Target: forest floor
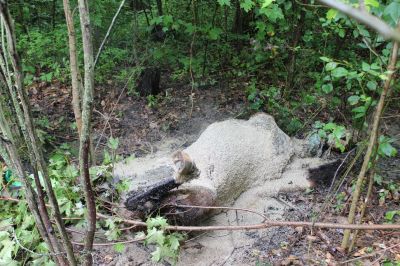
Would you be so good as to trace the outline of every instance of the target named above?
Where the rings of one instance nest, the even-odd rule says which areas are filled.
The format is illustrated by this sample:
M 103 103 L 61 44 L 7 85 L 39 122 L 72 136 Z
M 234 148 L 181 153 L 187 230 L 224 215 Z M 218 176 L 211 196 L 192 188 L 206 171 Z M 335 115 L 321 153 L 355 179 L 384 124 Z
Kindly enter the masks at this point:
M 187 146 L 194 142 L 203 130 L 211 123 L 234 117 L 247 118 L 249 114 L 243 84 L 231 84 L 227 83 L 193 91 L 189 86 L 165 81 L 161 84 L 173 84 L 166 89 L 168 95 L 157 101 L 153 109 L 149 107 L 145 98 L 127 94 L 127 89 L 110 84 L 97 87 L 96 104 L 94 114 L 94 140 L 98 153 L 105 147 L 107 139 L 111 136 L 119 138 L 120 142 L 118 153 L 126 157 L 132 155 L 140 157 L 156 152 L 164 141 L 174 140 L 170 146 L 171 151 Z M 244 243 L 240 240 L 216 261 L 190 261 L 184 258 L 184 265 L 334 265 L 338 264 L 363 265 L 379 265 L 388 260 L 400 260 L 400 232 L 378 231 L 361 231 L 352 253 L 346 254 L 339 248 L 343 230 L 336 229 L 325 229 L 291 228 L 283 227 L 265 230 L 242 232 L 250 242 Z M 318 221 L 345 223 L 350 201 L 351 182 L 346 181 L 340 192 L 343 198 L 334 197 L 325 209 L 324 204 L 327 198 L 328 187 L 321 187 L 309 192 L 285 193 L 275 198 L 275 202 L 281 207 L 280 219 L 296 221 L 310 221 L 312 217 L 319 217 Z M 73 143 L 77 141 L 71 123 L 73 119 L 69 88 L 56 83 L 51 86 L 40 84 L 30 87 L 29 94 L 33 103 L 35 116 L 39 119 L 41 128 L 54 132 L 54 136 L 47 136 L 51 144 L 55 146 L 64 142 Z M 112 246 L 104 247 L 96 247 L 96 265 L 154 265 L 150 259 L 151 248 L 139 243 L 126 244 L 125 252 L 117 253 Z M 390 210 L 399 210 L 399 196 L 389 194 L 383 201 L 378 198 L 379 192 L 387 191 L 383 185 L 376 188 L 365 220 L 372 224 L 385 223 L 384 214 Z M 395 182 L 400 184 L 400 158 L 399 155 L 391 160 L 381 163 L 379 168 Z M 200 243 L 196 240 L 199 236 L 193 236 L 182 245 L 183 254 L 194 255 L 208 243 Z M 383 128 L 399 138 L 399 122 L 391 120 L 383 120 Z M 236 237 L 224 232 L 224 236 L 236 241 Z M 209 238 L 218 241 L 218 236 L 214 235 Z M 135 235 L 124 234 L 129 239 Z M 400 145 L 398 140 L 395 144 L 399 149 Z

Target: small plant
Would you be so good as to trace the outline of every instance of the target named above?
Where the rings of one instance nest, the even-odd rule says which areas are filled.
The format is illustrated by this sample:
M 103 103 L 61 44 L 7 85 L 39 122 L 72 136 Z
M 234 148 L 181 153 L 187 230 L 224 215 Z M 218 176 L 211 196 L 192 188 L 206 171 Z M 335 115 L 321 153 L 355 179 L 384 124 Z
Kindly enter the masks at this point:
M 381 183 L 378 185 L 383 185 L 383 188 L 382 188 L 378 191 L 379 203 L 380 206 L 383 206 L 387 199 L 393 200 L 398 202 L 400 199 L 400 186 L 394 182 L 393 181 L 387 182 L 380 180 L 383 178 L 378 178 L 378 181 Z M 377 182 L 376 179 L 375 178 L 375 182 Z
M 346 128 L 344 126 L 338 125 L 335 123 L 329 123 L 325 124 L 318 121 L 317 120 L 313 126 L 314 129 L 311 135 L 316 137 L 319 138 L 319 139 L 321 143 L 325 141 L 329 146 L 334 147 L 338 149 L 342 152 L 344 152 L 346 148 L 346 146 L 349 141 L 350 135 L 346 132 Z
M 344 209 L 345 205 L 344 202 L 345 204 L 346 198 L 346 193 L 344 192 L 342 192 L 336 195 L 336 203 L 334 204 L 334 208 L 336 212 L 340 212 Z
M 394 211 L 390 211 L 386 212 L 385 216 L 385 220 L 390 223 L 396 222 L 395 221 L 397 216 L 399 219 L 400 215 L 400 210 L 392 210 Z
M 180 243 L 185 237 L 183 234 L 175 232 L 173 233 L 169 233 L 165 230 L 168 225 L 167 220 L 163 217 L 158 216 L 154 218 L 150 218 L 146 221 L 147 227 L 147 233 L 142 232 L 138 234 L 138 237 L 147 239 L 145 241 L 146 245 L 152 244 L 156 244 L 156 250 L 151 253 L 153 261 L 159 262 L 159 261 L 168 259 L 172 259 L 174 265 L 176 264 L 178 257 L 179 253 Z
M 152 95 L 148 95 L 147 98 L 147 106 L 151 108 L 155 108 L 158 104 L 158 100 L 156 96 Z

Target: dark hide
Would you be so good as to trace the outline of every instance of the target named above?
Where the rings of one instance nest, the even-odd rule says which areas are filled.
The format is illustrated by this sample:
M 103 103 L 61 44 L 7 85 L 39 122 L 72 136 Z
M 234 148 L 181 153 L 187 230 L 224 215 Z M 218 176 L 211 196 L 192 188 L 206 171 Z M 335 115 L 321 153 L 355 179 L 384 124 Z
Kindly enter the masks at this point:
M 160 85 L 160 70 L 157 68 L 153 67 L 149 67 L 149 68 L 144 69 L 140 75 L 137 86 L 139 94 L 142 96 L 155 95 L 160 93 L 161 92 Z

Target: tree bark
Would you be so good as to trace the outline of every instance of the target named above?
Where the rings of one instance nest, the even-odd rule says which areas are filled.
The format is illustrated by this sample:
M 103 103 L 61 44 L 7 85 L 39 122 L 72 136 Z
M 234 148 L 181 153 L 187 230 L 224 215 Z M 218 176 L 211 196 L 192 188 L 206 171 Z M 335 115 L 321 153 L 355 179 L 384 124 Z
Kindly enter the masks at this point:
M 78 134 L 80 137 L 82 126 L 81 100 L 82 84 L 79 78 L 79 67 L 77 58 L 76 45 L 76 37 L 73 18 L 72 14 L 69 0 L 63 0 L 64 10 L 68 32 L 69 45 L 70 63 L 71 78 L 72 92 L 72 102 L 73 110 L 77 127 Z
M 79 161 L 82 189 L 83 187 L 87 209 L 86 215 L 87 219 L 87 225 L 84 250 L 84 265 L 92 265 L 92 256 L 91 254 L 93 246 L 94 236 L 96 225 L 96 211 L 95 200 L 89 173 L 89 152 L 90 142 L 91 120 L 93 105 L 94 81 L 94 68 L 93 47 L 91 35 L 91 29 L 88 4 L 86 0 L 78 0 L 82 35 L 83 45 L 85 74 L 84 77 L 84 92 L 82 110 L 82 129 L 80 138 Z

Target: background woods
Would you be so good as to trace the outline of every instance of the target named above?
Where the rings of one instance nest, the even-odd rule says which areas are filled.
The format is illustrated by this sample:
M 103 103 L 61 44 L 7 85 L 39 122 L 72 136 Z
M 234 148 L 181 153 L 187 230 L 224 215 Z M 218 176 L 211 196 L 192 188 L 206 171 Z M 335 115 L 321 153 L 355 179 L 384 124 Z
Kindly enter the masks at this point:
M 382 208 L 373 214 L 374 223 L 398 223 L 400 214 L 398 206 L 400 189 L 397 149 L 399 145 L 399 86 L 397 81 L 400 2 L 374 0 L 338 2 L 333 1 L 271 0 L 214 0 L 198 1 L 164 0 L 88 1 L 24 0 L 0 2 L 1 19 L 0 134 L 1 181 L 0 264 L 20 265 L 25 263 L 70 265 L 94 263 L 93 242 L 109 243 L 116 252 L 123 252 L 127 239 L 123 238 L 126 224 L 116 211 L 121 196 L 129 187 L 128 181 L 113 179 L 112 170 L 116 162 L 153 152 L 155 142 L 192 130 L 198 132 L 202 124 L 229 117 L 245 118 L 260 110 L 274 116 L 279 126 L 290 135 L 309 139 L 314 155 L 320 155 L 327 149 L 345 160 L 344 167 L 330 187 L 321 209 L 307 216 L 307 220 L 320 219 L 322 211 L 339 216 L 347 216 L 350 223 L 372 222 L 367 209 Z M 335 245 L 341 252 L 331 256 L 338 260 L 352 259 L 354 249 L 361 250 L 380 262 L 395 263 L 400 260 L 389 246 L 393 242 L 380 233 L 382 248 L 357 242 L 358 232 L 345 230 L 343 240 L 335 239 Z M 152 255 L 157 260 L 164 258 L 176 259 L 182 234 L 167 234 L 165 221 L 159 218 L 147 222 L 148 229 L 141 239 L 159 245 L 158 253 Z M 74 232 L 81 236 L 79 240 L 70 233 Z M 156 233 L 162 240 L 150 237 Z

